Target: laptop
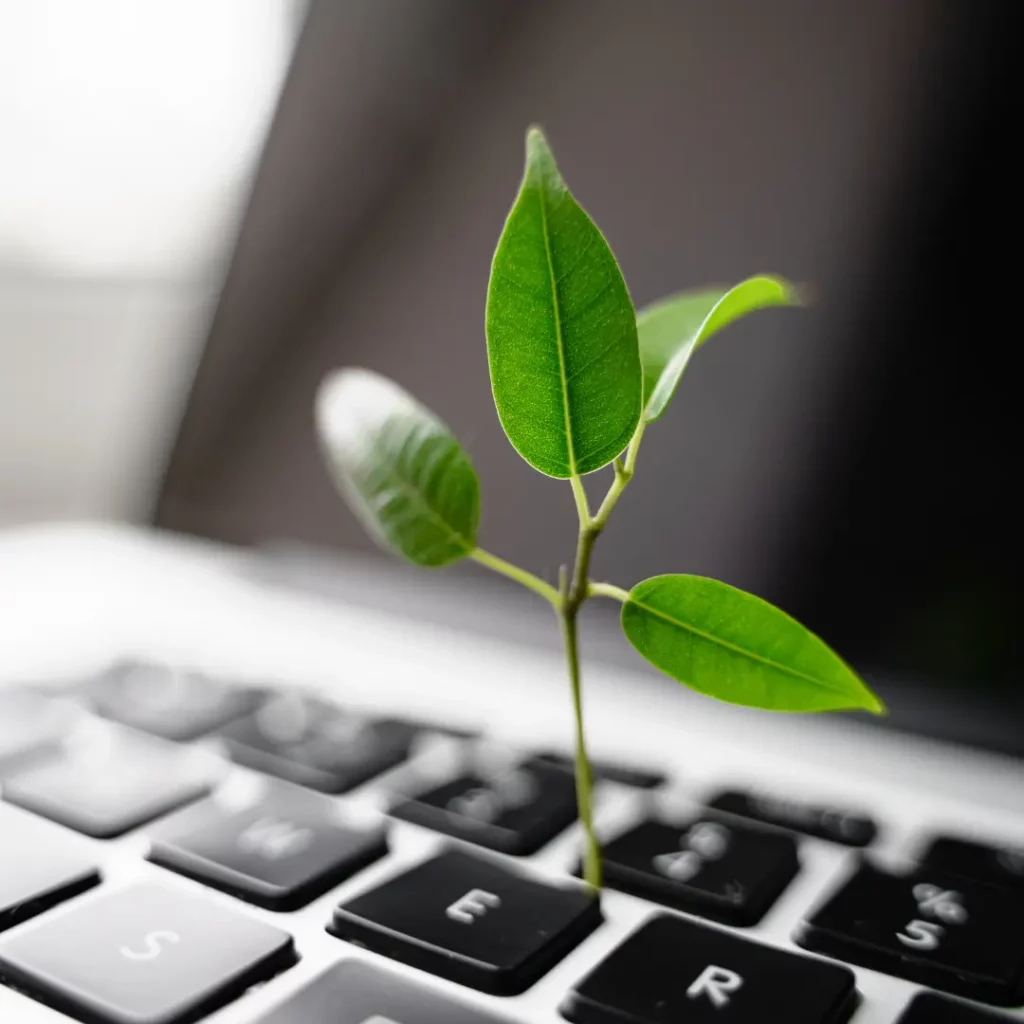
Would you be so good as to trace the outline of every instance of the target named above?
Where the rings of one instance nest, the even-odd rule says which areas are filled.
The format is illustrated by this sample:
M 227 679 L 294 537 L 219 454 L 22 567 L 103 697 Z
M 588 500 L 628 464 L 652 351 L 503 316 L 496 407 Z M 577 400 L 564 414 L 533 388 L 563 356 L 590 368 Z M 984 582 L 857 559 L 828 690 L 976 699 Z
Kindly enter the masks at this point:
M 1003 312 L 977 299 L 1009 281 L 995 245 L 1013 183 L 999 132 L 1016 78 L 1004 12 L 969 22 L 976 34 L 948 31 L 963 108 L 950 107 L 892 189 L 918 204 L 880 239 L 845 316 L 817 318 L 808 330 L 870 334 L 876 342 L 856 366 L 833 367 L 833 417 L 816 420 L 819 444 L 800 451 L 805 480 L 782 568 L 759 576 L 758 561 L 725 563 L 824 635 L 865 672 L 893 712 L 882 726 L 857 716 L 778 716 L 712 703 L 644 669 L 619 640 L 614 618 L 588 613 L 583 629 L 585 699 L 606 883 L 599 895 L 580 882 L 569 699 L 551 615 L 525 596 L 473 574 L 417 574 L 330 533 L 342 507 L 288 485 L 293 471 L 319 472 L 306 421 L 254 436 L 252 408 L 272 420 L 309 399 L 322 363 L 349 359 L 348 336 L 331 345 L 303 330 L 255 359 L 244 341 L 288 320 L 240 312 L 277 201 L 265 177 L 323 85 L 338 7 L 313 4 L 152 519 L 146 527 L 78 524 L 23 528 L 0 538 L 0 944 L 0 1022 L 123 1024 L 703 1024 L 974 1024 L 1024 1018 L 1024 713 L 1016 678 L 1019 598 L 1010 560 L 1016 525 L 1009 489 L 1009 362 L 998 342 Z M 507 35 L 509 10 L 423 29 L 454 63 Z M 328 217 L 315 247 L 327 268 L 352 226 Z M 277 312 L 326 307 L 295 277 Z M 609 554 L 612 566 L 631 558 L 628 539 Z M 329 157 L 312 177 L 331 180 Z M 251 506 L 264 488 L 276 501 Z

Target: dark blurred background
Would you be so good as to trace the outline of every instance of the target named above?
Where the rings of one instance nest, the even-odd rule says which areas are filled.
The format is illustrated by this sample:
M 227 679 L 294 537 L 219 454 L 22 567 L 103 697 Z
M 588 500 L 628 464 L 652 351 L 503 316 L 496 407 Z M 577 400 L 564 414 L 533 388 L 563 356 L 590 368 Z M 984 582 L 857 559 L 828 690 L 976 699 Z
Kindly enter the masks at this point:
M 1005 0 L 861 0 L 857 4 L 800 0 L 516 0 L 318 0 L 288 12 L 298 38 L 248 195 L 223 235 L 224 270 L 209 262 L 210 300 L 181 337 L 208 339 L 197 366 L 187 358 L 175 414 L 168 413 L 131 517 L 235 543 L 265 545 L 285 539 L 351 552 L 371 545 L 331 490 L 315 444 L 311 411 L 316 384 L 330 367 L 358 363 L 391 375 L 442 416 L 467 446 L 482 478 L 482 545 L 551 577 L 571 552 L 576 515 L 566 487 L 536 475 L 506 443 L 490 400 L 482 312 L 491 254 L 521 176 L 523 132 L 530 122 L 544 124 L 569 185 L 610 239 L 638 307 L 671 291 L 770 271 L 810 285 L 813 309 L 764 312 L 731 328 L 697 357 L 669 414 L 646 436 L 636 478 L 597 551 L 594 574 L 624 585 L 665 570 L 706 573 L 755 591 L 807 621 L 859 667 L 959 697 L 982 694 L 1005 730 L 1004 749 L 1023 743 L 1024 699 L 1018 681 L 1020 618 L 1011 422 L 1016 309 L 1019 155 L 1022 4 Z M 226 74 L 242 42 L 223 48 Z

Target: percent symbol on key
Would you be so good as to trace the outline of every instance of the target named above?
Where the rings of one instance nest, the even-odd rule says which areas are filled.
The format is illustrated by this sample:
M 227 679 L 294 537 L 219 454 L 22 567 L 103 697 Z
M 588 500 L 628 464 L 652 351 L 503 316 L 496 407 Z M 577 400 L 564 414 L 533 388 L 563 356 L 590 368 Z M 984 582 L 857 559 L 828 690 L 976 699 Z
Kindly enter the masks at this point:
M 912 892 L 920 912 L 951 924 L 964 924 L 967 919 L 967 912 L 961 901 L 963 897 L 957 892 L 943 889 L 938 886 L 927 883 L 922 883 L 914 886 Z

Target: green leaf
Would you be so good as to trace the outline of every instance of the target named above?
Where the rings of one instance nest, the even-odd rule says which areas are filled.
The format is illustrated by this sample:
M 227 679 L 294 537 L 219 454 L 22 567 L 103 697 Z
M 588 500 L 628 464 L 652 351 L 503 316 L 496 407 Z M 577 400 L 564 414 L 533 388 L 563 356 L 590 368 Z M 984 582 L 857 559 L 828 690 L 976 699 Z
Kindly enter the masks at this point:
M 534 128 L 527 134 L 525 175 L 494 255 L 487 299 L 486 330 L 493 395 L 502 426 L 514 447 L 531 466 L 552 477 L 565 478 L 592 472 L 608 464 L 625 449 L 639 420 L 642 396 L 642 377 L 634 309 L 616 260 L 596 225 L 566 189 L 541 130 Z
M 475 551 L 480 501 L 478 480 L 470 460 L 446 426 L 398 385 L 369 370 L 345 369 L 332 374 L 322 383 L 317 398 L 317 425 L 324 452 L 340 492 L 371 535 L 383 545 L 420 566 L 441 566 L 465 557 Z
M 687 575 L 662 575 L 643 581 L 632 589 L 622 607 L 622 630 L 639 653 L 662 671 L 698 691 L 726 702 L 777 711 L 818 711 L 862 708 L 880 715 L 885 707 L 845 662 L 821 640 L 781 610 L 755 596 L 710 578 Z
M 638 315 L 639 344 L 644 376 L 644 417 L 650 423 L 662 415 L 673 397 L 682 375 L 693 353 L 714 334 L 745 315 L 768 307 L 800 305 L 802 300 L 794 286 L 780 277 L 758 275 L 731 287 L 713 287 L 680 293 L 646 307 Z

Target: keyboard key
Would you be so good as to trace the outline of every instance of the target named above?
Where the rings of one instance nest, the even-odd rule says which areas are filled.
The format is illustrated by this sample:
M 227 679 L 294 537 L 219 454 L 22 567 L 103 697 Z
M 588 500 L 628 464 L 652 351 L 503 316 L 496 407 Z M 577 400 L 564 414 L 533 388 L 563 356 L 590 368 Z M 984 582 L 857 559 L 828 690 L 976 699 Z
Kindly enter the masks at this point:
M 298 784 L 329 793 L 344 792 L 397 765 L 407 758 L 412 741 L 417 735 L 416 728 L 406 723 L 388 719 L 374 720 L 355 715 L 326 702 L 300 696 L 284 696 L 271 701 L 252 714 L 227 725 L 221 732 L 234 759 L 238 762 Z
M 1008 1018 L 946 999 L 930 993 L 922 993 L 914 999 L 897 1024 L 997 1024 L 1001 1021 L 1008 1022 Z
M 57 750 L 60 738 L 72 724 L 73 712 L 69 706 L 27 690 L 0 690 L 0 779 L 22 768 L 29 761 Z
M 9 806 L 0 805 L 0 931 L 26 919 L 96 885 L 100 879 L 97 867 L 79 840 L 50 824 Z
M 58 915 L 44 917 L 0 941 L 0 977 L 57 1008 L 85 1020 L 115 1024 L 181 1024 L 198 1019 L 295 962 L 292 938 L 283 931 L 187 892 L 152 884 L 141 884 L 83 902 Z
M 1013 890 L 1024 896 L 1024 846 L 997 847 L 952 837 L 938 837 L 931 844 L 920 860 L 925 866 Z
M 710 809 L 731 814 L 850 846 L 863 847 L 873 842 L 877 834 L 877 826 L 871 818 L 838 807 L 810 804 L 759 794 L 730 790 L 718 794 L 708 804 Z
M 730 1024 L 840 1024 L 848 1020 L 857 1002 L 854 974 L 848 969 L 742 939 L 730 934 L 680 918 L 661 915 L 645 923 L 580 983 L 563 1004 L 562 1015 L 575 1024 Z
M 253 806 L 236 811 L 211 798 L 195 808 L 180 824 L 161 830 L 152 847 L 150 860 L 270 910 L 293 910 L 315 898 L 387 852 L 383 827 L 346 823 L 337 804 L 327 797 L 272 782 L 261 800 Z
M 465 775 L 400 804 L 391 811 L 393 816 L 506 854 L 523 855 L 533 853 L 572 823 L 576 816 L 575 784 L 572 776 L 563 770 L 540 761 L 531 761 L 490 779 L 475 775 Z
M 208 788 L 208 776 L 192 753 L 140 734 L 102 732 L 69 746 L 59 758 L 17 775 L 4 784 L 4 797 L 8 801 L 81 832 L 101 839 L 116 836 L 203 795 Z
M 696 914 L 735 925 L 751 925 L 759 921 L 796 874 L 799 867 L 795 838 L 787 834 L 704 818 L 679 826 L 649 819 L 606 845 L 603 850 L 606 881 L 611 887 Z
M 595 780 L 602 780 L 636 788 L 655 789 L 665 784 L 667 778 L 664 773 L 636 767 L 610 763 L 602 760 L 591 761 L 592 774 Z M 535 759 L 554 765 L 572 774 L 575 770 L 575 762 L 573 757 L 555 752 L 547 751 L 536 755 Z
M 1012 1005 L 1021 999 L 1018 984 L 1024 965 L 1024 944 L 1021 940 L 1024 901 L 1005 891 L 923 867 L 908 875 L 891 874 L 865 863 L 837 893 L 813 914 L 798 937 L 801 945 L 825 954 L 981 1001 L 999 1005 Z
M 564 886 L 538 881 L 494 862 L 451 849 L 335 909 L 332 933 L 395 959 L 471 987 L 501 995 L 520 993 L 563 957 L 601 922 L 598 896 L 578 884 Z
M 359 961 L 349 960 L 330 969 L 269 1015 L 260 1019 L 256 1024 L 504 1024 L 496 1018 L 441 997 L 427 988 L 407 982 L 393 973 Z
M 209 732 L 253 709 L 262 698 L 256 690 L 227 684 L 196 672 L 164 665 L 125 662 L 92 680 L 84 687 L 84 695 L 98 714 L 145 731 L 176 741 L 190 740 Z

